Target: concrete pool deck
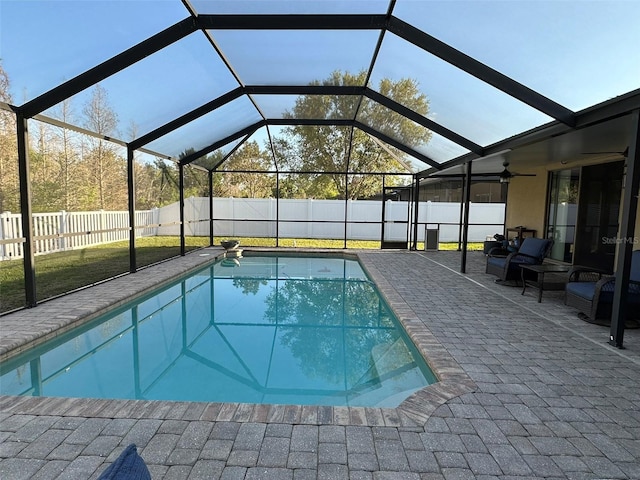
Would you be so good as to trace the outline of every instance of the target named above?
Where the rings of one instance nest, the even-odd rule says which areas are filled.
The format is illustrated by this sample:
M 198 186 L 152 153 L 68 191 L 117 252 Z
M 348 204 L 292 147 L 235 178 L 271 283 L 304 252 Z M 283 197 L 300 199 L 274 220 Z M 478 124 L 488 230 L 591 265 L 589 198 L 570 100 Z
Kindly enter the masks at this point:
M 407 328 L 417 346 L 429 349 L 429 362 L 442 381 L 413 395 L 397 409 L 279 406 L 235 404 L 16 397 L 0 396 L 0 477 L 10 479 L 96 478 L 129 443 L 135 443 L 155 479 L 429 479 L 640 479 L 640 330 L 626 330 L 624 351 L 607 344 L 608 329 L 578 320 L 574 309 L 562 305 L 562 292 L 545 292 L 541 304 L 532 288 L 522 296 L 519 289 L 494 284 L 492 276 L 484 274 L 484 254 L 470 251 L 466 275 L 459 274 L 459 252 L 354 251 Z M 0 359 L 14 349 L 73 324 L 82 318 L 205 262 L 220 250 L 196 253 L 0 318 Z

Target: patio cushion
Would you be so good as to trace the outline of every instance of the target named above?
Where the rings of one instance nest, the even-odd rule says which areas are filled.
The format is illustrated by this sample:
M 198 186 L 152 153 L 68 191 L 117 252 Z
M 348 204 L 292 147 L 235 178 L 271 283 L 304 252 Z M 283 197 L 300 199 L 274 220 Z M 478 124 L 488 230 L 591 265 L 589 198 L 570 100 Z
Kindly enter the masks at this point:
M 590 301 L 593 299 L 595 292 L 596 282 L 568 282 L 565 288 L 567 293 L 573 294 L 580 297 Z M 611 303 L 613 299 L 613 291 L 602 291 L 600 297 L 600 301 L 603 302 Z
M 518 253 L 534 257 L 541 260 L 546 252 L 547 248 L 549 244 L 549 240 L 541 238 L 525 238 L 521 246 L 518 251 Z
M 589 301 L 593 300 L 595 294 L 597 282 L 593 281 L 580 281 L 578 282 L 569 282 L 566 284 L 565 291 L 569 294 L 575 295 Z M 611 281 L 602 285 L 600 292 L 599 302 L 604 303 L 612 303 L 614 294 L 615 282 Z M 630 284 L 628 288 L 628 294 L 627 301 L 631 304 L 636 304 L 640 303 L 640 285 L 636 284 Z M 638 259 L 636 261 L 640 260 L 640 256 L 634 257 Z
M 520 255 L 520 251 L 519 250 L 518 254 L 514 255 L 511 260 L 511 263 L 519 265 L 521 264 L 525 264 L 533 265 L 541 263 L 542 259 L 538 257 L 531 257 L 527 255 Z
M 551 239 L 526 238 L 517 252 L 508 253 L 503 250 L 499 252 L 495 249 L 490 251 L 487 257 L 486 266 L 486 273 L 498 276 L 500 281 L 507 281 L 512 280 L 519 281 L 523 276 L 533 275 L 533 272 L 527 272 L 521 269 L 521 265 L 536 265 L 542 263 L 553 242 Z
M 486 260 L 488 264 L 498 267 L 504 267 L 505 263 L 508 259 L 505 257 L 493 257 L 489 256 Z
M 97 480 L 151 480 L 151 475 L 143 459 L 138 455 L 136 445 L 131 443 L 120 455 L 100 476 Z

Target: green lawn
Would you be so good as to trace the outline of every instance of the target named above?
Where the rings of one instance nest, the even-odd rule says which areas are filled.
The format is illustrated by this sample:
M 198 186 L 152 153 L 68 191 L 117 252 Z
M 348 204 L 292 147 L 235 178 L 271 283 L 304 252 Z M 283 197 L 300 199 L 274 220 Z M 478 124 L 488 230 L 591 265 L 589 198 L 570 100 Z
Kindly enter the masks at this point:
M 114 277 L 129 271 L 128 241 L 124 241 L 78 250 L 36 256 L 35 261 L 37 297 L 39 301 Z M 0 313 L 24 306 L 25 299 L 23 269 L 23 260 L 0 261 Z M 173 237 L 144 237 L 136 240 L 136 258 L 138 267 L 149 265 L 180 254 L 179 238 Z M 281 247 L 316 248 L 330 248 L 341 249 L 345 246 L 342 240 L 281 239 L 279 243 Z M 275 247 L 275 240 L 263 238 L 240 238 L 241 245 L 259 247 Z M 349 240 L 346 246 L 351 249 L 380 249 L 380 241 L 353 241 Z M 187 250 L 208 246 L 208 237 L 186 237 L 185 241 Z M 457 250 L 457 243 L 440 243 L 440 250 Z M 482 250 L 483 243 L 469 244 L 469 250 Z M 216 246 L 224 238 L 215 238 Z M 420 243 L 417 250 L 423 249 L 424 245 Z
M 42 300 L 120 275 L 129 271 L 129 261 L 128 242 L 124 241 L 89 248 L 36 256 L 35 261 L 37 299 Z M 25 296 L 24 289 L 23 260 L 0 261 L 0 312 L 7 311 L 24 306 Z M 146 266 L 180 254 L 179 238 L 171 237 L 144 237 L 137 240 L 136 257 L 138 266 Z M 189 237 L 185 239 L 188 250 L 208 245 L 208 239 L 203 237 Z

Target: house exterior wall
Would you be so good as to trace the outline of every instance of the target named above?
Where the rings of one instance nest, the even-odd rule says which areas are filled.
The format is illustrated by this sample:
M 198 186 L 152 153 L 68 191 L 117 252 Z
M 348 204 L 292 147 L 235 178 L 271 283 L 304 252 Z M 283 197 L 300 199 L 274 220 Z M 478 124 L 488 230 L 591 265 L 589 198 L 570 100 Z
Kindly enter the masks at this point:
M 550 164 L 546 167 L 528 168 L 526 173 L 536 173 L 535 177 L 513 177 L 508 187 L 505 226 L 509 228 L 522 225 L 537 231 L 537 237 L 546 237 L 545 227 L 546 219 L 546 204 L 548 184 L 548 172 L 567 168 L 567 165 L 558 164 Z M 634 244 L 633 250 L 640 249 L 640 208 L 637 209 L 636 217 L 635 234 L 633 240 Z M 590 165 L 598 162 L 590 162 L 571 164 L 571 167 Z M 624 190 L 621 197 L 622 203 Z M 620 212 L 622 215 L 622 204 Z
M 536 230 L 536 236 L 543 239 L 545 235 L 544 229 L 546 212 L 547 181 L 548 173 L 546 168 L 532 168 L 527 170 L 527 173 L 537 174 L 535 177 L 525 176 L 517 176 L 512 178 L 509 184 L 507 196 L 506 227 L 510 228 L 518 226 L 526 226 L 527 228 Z

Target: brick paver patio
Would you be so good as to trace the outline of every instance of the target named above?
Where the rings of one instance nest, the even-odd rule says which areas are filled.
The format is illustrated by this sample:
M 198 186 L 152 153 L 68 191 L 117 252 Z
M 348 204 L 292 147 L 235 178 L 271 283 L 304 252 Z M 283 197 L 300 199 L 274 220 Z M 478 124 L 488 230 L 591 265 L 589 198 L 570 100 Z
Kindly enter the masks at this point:
M 520 296 L 520 289 L 497 285 L 484 272 L 484 255 L 471 251 L 466 275 L 459 274 L 460 253 L 375 251 L 357 254 L 420 348 L 429 348 L 429 361 L 443 381 L 417 393 L 396 409 L 377 409 L 48 398 L 0 397 L 0 479 L 95 479 L 129 443 L 135 443 L 155 479 L 290 479 L 450 480 L 479 479 L 640 479 L 640 330 L 626 330 L 624 351 L 608 346 L 608 329 L 579 321 L 574 310 L 563 305 L 561 292 L 545 292 L 540 304 L 533 289 Z M 208 260 L 197 253 L 1 318 L 0 356 L 45 334 L 50 336 L 96 310 L 119 301 L 124 293 L 143 292 L 152 284 Z

